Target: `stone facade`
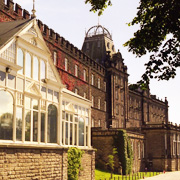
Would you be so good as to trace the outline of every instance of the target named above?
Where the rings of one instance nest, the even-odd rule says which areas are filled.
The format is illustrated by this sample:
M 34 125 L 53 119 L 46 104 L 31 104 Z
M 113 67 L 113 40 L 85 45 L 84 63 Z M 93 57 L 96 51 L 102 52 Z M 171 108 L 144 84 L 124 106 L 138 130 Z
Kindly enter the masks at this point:
M 48 147 L 50 148 L 44 147 L 45 148 L 29 147 L 16 146 L 12 147 L 1 147 L 0 152 L 0 179 L 25 179 L 29 180 L 36 179 L 49 179 L 67 180 L 67 169 L 68 165 L 67 158 L 67 148 L 54 148 Z M 82 169 L 80 172 L 79 180 L 94 180 L 95 177 L 94 172 L 95 153 L 91 150 L 84 150 L 85 154 L 84 152 L 82 159 Z

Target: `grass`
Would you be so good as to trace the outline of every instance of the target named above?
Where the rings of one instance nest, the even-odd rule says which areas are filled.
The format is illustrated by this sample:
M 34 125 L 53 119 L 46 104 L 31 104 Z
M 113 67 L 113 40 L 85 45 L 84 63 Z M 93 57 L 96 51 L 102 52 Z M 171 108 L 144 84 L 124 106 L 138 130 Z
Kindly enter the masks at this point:
M 139 172 L 133 175 L 124 176 L 117 174 L 113 174 L 113 179 L 111 180 L 134 180 L 143 179 L 143 177 L 149 177 L 154 176 L 160 174 L 159 172 L 146 172 L 148 173 L 143 172 Z M 95 172 L 95 180 L 110 180 L 111 174 L 111 173 L 96 169 Z

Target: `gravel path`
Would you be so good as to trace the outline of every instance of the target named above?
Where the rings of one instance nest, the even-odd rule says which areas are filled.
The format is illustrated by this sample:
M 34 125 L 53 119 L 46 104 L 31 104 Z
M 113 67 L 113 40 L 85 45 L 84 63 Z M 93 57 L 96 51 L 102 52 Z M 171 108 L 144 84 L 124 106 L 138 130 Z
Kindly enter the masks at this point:
M 147 180 L 180 180 L 180 171 L 176 171 L 174 172 L 167 172 L 164 174 L 157 175 L 157 176 L 145 178 Z

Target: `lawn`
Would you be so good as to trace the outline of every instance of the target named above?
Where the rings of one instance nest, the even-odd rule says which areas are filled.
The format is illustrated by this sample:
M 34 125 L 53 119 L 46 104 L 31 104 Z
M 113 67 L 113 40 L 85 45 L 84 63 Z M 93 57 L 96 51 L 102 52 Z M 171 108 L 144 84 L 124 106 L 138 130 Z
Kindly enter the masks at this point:
M 133 175 L 123 176 L 122 176 L 118 174 L 113 174 L 113 179 L 111 180 L 134 180 L 143 179 L 143 177 L 149 177 L 154 176 L 160 174 L 159 172 L 146 172 L 148 173 L 142 172 L 140 172 Z M 95 172 L 95 180 L 110 180 L 111 174 L 111 173 L 96 169 Z

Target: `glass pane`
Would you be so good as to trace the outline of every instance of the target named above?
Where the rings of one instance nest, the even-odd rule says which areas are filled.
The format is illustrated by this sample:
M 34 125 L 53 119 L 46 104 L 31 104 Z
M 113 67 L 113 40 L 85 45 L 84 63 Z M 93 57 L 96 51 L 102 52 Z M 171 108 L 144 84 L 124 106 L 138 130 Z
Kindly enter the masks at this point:
M 74 115 L 70 114 L 70 121 L 73 122 L 73 116 Z
M 59 93 L 55 91 L 54 92 L 54 102 L 59 102 Z
M 37 141 L 38 129 L 38 112 L 33 111 L 33 141 Z
M 30 105 L 31 99 L 29 97 L 25 97 L 25 107 L 26 109 L 30 109 L 31 105 L 31 103 Z
M 38 110 L 38 100 L 34 99 L 32 101 L 32 108 L 36 110 Z
M 64 120 L 62 123 L 62 144 L 64 144 Z
M 53 94 L 53 90 L 48 89 L 48 100 L 51 100 L 52 101 Z
M 66 129 L 66 133 L 65 131 L 66 135 L 65 140 L 65 144 L 68 145 L 68 122 L 65 123 Z
M 84 146 L 84 120 L 81 116 L 79 119 L 79 146 Z
M 56 143 L 57 141 L 57 110 L 56 106 L 55 106 L 51 104 L 48 106 L 48 143 Z
M 33 79 L 38 80 L 39 78 L 39 62 L 37 58 L 38 57 L 34 57 L 33 64 Z
M 31 63 L 32 65 L 31 61 L 31 57 L 29 53 L 27 53 L 26 56 L 26 62 L 25 75 L 29 77 L 31 77 Z
M 45 71 L 46 73 L 45 63 L 42 59 L 41 61 L 41 80 L 44 80 L 45 78 Z
M 78 122 L 78 116 L 75 116 L 75 122 Z
M 66 121 L 68 121 L 68 118 L 69 114 L 67 112 L 66 114 Z
M 88 146 L 88 127 L 86 127 L 86 146 Z
M 74 124 L 74 145 L 77 145 L 77 124 Z
M 6 91 L 0 91 L 0 98 L 1 102 L 3 102 L 4 103 L 0 103 L 0 139 L 7 140 L 12 140 L 13 130 L 13 98 L 11 94 Z
M 30 134 L 31 120 L 31 112 L 28 110 L 26 110 L 25 113 L 25 141 L 30 141 Z
M 73 125 L 74 124 L 70 123 L 70 145 L 72 145 L 72 139 L 73 129 Z
M 0 85 L 5 86 L 5 80 L 6 76 L 5 72 L 0 71 Z
M 15 86 L 15 76 L 8 74 L 8 87 L 13 88 L 14 90 Z
M 17 78 L 17 83 L 16 84 L 17 88 L 16 86 L 17 90 L 22 91 L 23 91 L 24 81 L 23 79 Z
M 17 51 L 18 55 L 17 60 L 17 65 L 21 66 L 23 68 L 17 72 L 21 73 L 19 74 L 23 74 L 24 60 L 23 62 L 24 56 L 23 52 L 19 47 L 18 49 L 18 53 Z
M 41 93 L 43 98 L 46 98 L 46 88 L 45 87 L 41 87 Z
M 17 106 L 16 111 L 16 140 L 18 141 L 22 141 L 22 108 L 18 108 Z
M 65 119 L 65 111 L 63 111 L 62 114 L 62 119 Z
M 89 122 L 89 118 L 86 117 L 86 126 L 88 126 Z
M 41 113 L 41 142 L 45 142 L 45 113 Z

